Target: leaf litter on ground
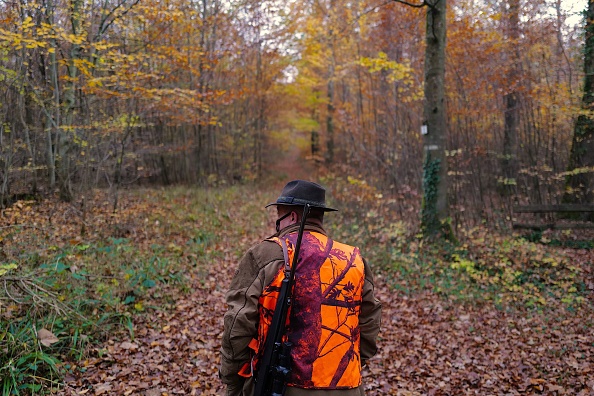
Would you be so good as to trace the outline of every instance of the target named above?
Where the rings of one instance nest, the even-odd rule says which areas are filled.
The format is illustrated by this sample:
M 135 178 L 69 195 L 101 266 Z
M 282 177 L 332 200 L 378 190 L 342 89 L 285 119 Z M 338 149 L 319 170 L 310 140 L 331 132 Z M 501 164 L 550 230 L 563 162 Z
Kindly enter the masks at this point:
M 250 245 L 271 234 L 274 214 L 261 209 L 279 188 L 261 191 L 243 186 L 202 191 L 195 189 L 142 190 L 122 193 L 118 210 L 114 214 L 106 192 L 96 192 L 90 212 L 85 215 L 85 234 L 81 233 L 82 214 L 71 205 L 51 203 L 37 206 L 31 205 L 5 213 L 3 223 L 28 228 L 31 232 L 14 234 L 5 253 L 8 263 L 24 245 L 38 249 L 40 262 L 52 257 L 52 247 L 92 245 L 108 238 L 123 238 L 140 250 L 155 252 L 155 245 L 165 247 L 157 252 L 183 268 L 183 283 L 157 282 L 142 298 L 142 310 L 136 310 L 132 318 L 133 331 L 115 330 L 98 343 L 91 345 L 82 360 L 61 361 L 68 368 L 60 394 L 126 395 L 225 394 L 218 376 L 219 353 L 225 292 L 240 256 Z M 364 380 L 368 395 L 525 395 L 529 394 L 578 395 L 594 394 L 594 364 L 592 250 L 562 250 L 567 266 L 577 266 L 583 280 L 585 301 L 576 306 L 556 305 L 521 307 L 506 305 L 506 301 L 461 299 L 455 294 L 445 294 L 429 283 L 402 291 L 413 278 L 399 278 L 398 272 L 390 271 L 391 262 L 378 263 L 386 257 L 373 252 L 377 294 L 383 305 L 383 320 L 378 354 L 364 371 Z M 474 250 L 484 256 L 474 258 L 488 260 L 488 248 Z M 417 253 L 403 249 L 395 258 Z M 459 276 L 476 283 L 467 271 Z M 79 259 L 79 269 L 91 264 Z M 511 260 L 517 249 L 507 252 Z M 371 235 L 371 243 L 382 244 Z

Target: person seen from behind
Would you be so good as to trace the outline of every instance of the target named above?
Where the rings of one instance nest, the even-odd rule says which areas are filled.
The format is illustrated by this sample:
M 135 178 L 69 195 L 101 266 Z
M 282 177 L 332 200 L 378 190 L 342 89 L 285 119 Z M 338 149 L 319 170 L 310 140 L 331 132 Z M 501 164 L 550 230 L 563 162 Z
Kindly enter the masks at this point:
M 274 309 L 280 283 L 284 277 L 286 266 L 293 262 L 293 254 L 305 205 L 311 208 L 304 227 L 294 281 L 291 304 L 288 312 L 285 337 L 292 344 L 290 373 L 285 396 L 364 396 L 361 369 L 377 352 L 376 340 L 380 329 L 381 317 L 381 305 L 374 295 L 374 283 L 370 267 L 362 257 L 358 248 L 331 240 L 323 226 L 324 214 L 336 210 L 325 206 L 325 188 L 311 181 L 295 180 L 286 184 L 276 202 L 266 206 L 277 206 L 276 233 L 249 249 L 240 261 L 226 297 L 228 309 L 224 316 L 224 331 L 222 339 L 220 375 L 229 396 L 252 396 L 259 362 Z

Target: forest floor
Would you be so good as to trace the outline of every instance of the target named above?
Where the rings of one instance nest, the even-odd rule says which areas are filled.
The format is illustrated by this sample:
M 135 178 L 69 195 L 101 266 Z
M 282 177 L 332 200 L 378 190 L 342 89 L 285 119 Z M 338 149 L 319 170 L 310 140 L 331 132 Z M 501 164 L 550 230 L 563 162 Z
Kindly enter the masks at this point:
M 365 372 L 365 382 L 369 395 L 516 395 L 523 394 L 594 395 L 594 348 L 592 294 L 594 284 L 590 283 L 588 301 L 574 311 L 558 307 L 549 311 L 505 309 L 490 303 L 455 302 L 430 289 L 409 293 L 395 292 L 392 277 L 377 269 L 377 295 L 383 304 L 383 321 L 379 344 L 380 352 Z M 168 394 L 225 394 L 217 374 L 225 290 L 236 267 L 240 252 L 270 232 L 272 220 L 261 222 L 255 227 L 242 216 L 233 212 L 239 203 L 220 200 L 214 210 L 235 225 L 229 227 L 221 226 L 204 253 L 208 260 L 188 271 L 187 294 L 177 294 L 175 286 L 163 285 L 153 296 L 147 295 L 143 305 L 155 307 L 134 318 L 134 338 L 121 333 L 112 336 L 87 359 L 77 364 L 85 369 L 67 377 L 67 387 L 64 394 L 71 395 L 89 392 L 96 395 L 105 394 L 163 395 Z M 592 271 L 592 252 L 588 250 L 571 250 L 576 262 L 584 263 L 584 271 Z M 180 233 L 176 246 L 188 245 Z M 148 233 L 130 225 L 136 235 Z M 184 198 L 172 204 L 184 206 Z M 593 279 L 592 272 L 585 274 L 589 279 Z M 167 301 L 166 295 L 178 296 Z
M 371 361 L 364 378 L 368 395 L 594 395 L 594 341 L 592 329 L 592 310 L 582 311 L 560 318 L 544 314 L 508 313 L 492 306 L 457 305 L 446 302 L 437 294 L 429 292 L 408 296 L 395 293 L 378 273 L 377 296 L 383 303 L 383 321 L 379 344 L 379 354 Z M 67 377 L 66 395 L 92 394 L 145 395 L 223 395 L 224 391 L 217 374 L 223 314 L 225 310 L 224 291 L 233 273 L 237 260 L 233 255 L 227 254 L 212 263 L 206 275 L 191 274 L 190 294 L 181 295 L 168 307 L 157 301 L 151 314 L 139 316 L 134 320 L 135 338 L 116 334 L 94 352 L 95 356 L 78 363 L 85 371 Z
M 75 356 L 67 351 L 74 345 L 46 344 L 56 348 L 65 377 L 58 395 L 221 395 L 225 390 L 218 377 L 219 352 L 225 308 L 224 295 L 241 254 L 252 244 L 272 233 L 274 213 L 262 207 L 275 197 L 285 181 L 293 177 L 309 177 L 287 162 L 281 178 L 258 188 L 247 186 L 223 186 L 209 189 L 181 188 L 122 191 L 117 212 L 111 211 L 112 196 L 101 190 L 86 198 L 88 210 L 81 212 L 80 205 L 51 203 L 18 205 L 4 212 L 2 229 L 13 233 L 3 235 L 4 261 L 23 260 L 23 251 L 37 252 L 33 261 L 49 263 L 58 283 L 69 283 L 68 289 L 94 296 L 84 303 L 90 305 L 103 298 L 112 302 L 92 310 L 88 315 L 102 318 L 78 331 L 96 334 L 84 345 L 84 353 Z M 353 245 L 362 237 L 376 276 L 376 292 L 384 307 L 378 354 L 363 372 L 367 395 L 594 395 L 594 250 L 544 246 L 507 236 L 497 239 L 487 230 L 471 239 L 483 250 L 465 247 L 467 253 L 433 253 L 437 261 L 422 253 L 429 249 L 409 234 L 404 236 L 392 227 L 403 220 L 368 215 L 364 218 L 374 226 L 361 233 L 356 218 L 350 224 L 344 216 L 328 225 L 331 233 Z M 72 338 L 73 329 L 54 322 L 50 330 L 60 339 Z M 506 269 L 514 265 L 532 266 L 524 271 Z M 493 257 L 491 272 L 480 269 Z M 357 200 L 357 192 L 341 193 Z M 30 224 L 17 232 L 16 224 Z M 12 315 L 10 306 L 0 316 Z M 109 308 L 114 312 L 103 325 Z M 493 275 L 505 262 L 507 267 Z

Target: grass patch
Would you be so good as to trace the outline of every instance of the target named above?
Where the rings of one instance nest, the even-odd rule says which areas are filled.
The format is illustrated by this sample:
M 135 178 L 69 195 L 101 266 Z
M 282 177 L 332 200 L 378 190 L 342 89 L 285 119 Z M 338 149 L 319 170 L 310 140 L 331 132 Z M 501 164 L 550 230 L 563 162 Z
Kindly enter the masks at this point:
M 0 293 L 0 328 L 6 329 L 0 336 L 0 350 L 4 351 L 0 360 L 0 369 L 3 373 L 2 394 L 42 394 L 55 390 L 66 370 L 61 361 L 79 360 L 86 356 L 89 346 L 125 331 L 133 337 L 133 317 L 145 311 L 144 300 L 148 293 L 162 285 L 183 283 L 182 269 L 172 259 L 137 250 L 129 241 L 111 239 L 103 243 L 85 244 L 53 249 L 46 262 L 34 268 L 15 268 L 3 276 L 4 288 Z M 57 339 L 46 346 L 37 336 L 39 329 L 44 329 Z
M 25 317 L 10 323 L 4 323 L 0 332 L 0 347 L 2 351 L 0 355 L 0 388 L 2 395 L 23 394 L 39 394 L 42 389 L 55 389 L 59 383 L 60 375 L 59 361 L 51 352 L 44 349 L 39 340 L 36 326 L 39 322 L 31 317 Z
M 73 368 L 64 362 L 81 360 L 102 349 L 95 347 L 102 342 L 128 336 L 134 339 L 134 321 L 137 316 L 170 306 L 179 294 L 190 291 L 189 278 L 207 278 L 213 262 L 228 254 L 235 259 L 269 230 L 268 213 L 262 206 L 273 197 L 252 186 L 238 186 L 209 189 L 177 188 L 126 191 L 121 194 L 116 213 L 107 192 L 96 191 L 93 198 L 87 198 L 88 213 L 81 213 L 77 204 L 20 202 L 5 211 L 0 219 L 0 242 L 3 248 L 0 254 L 0 278 L 4 284 L 0 291 L 0 395 L 48 394 L 60 387 L 62 377 Z M 57 340 L 51 342 L 38 336 L 41 328 Z M 74 370 L 85 370 L 76 364 Z

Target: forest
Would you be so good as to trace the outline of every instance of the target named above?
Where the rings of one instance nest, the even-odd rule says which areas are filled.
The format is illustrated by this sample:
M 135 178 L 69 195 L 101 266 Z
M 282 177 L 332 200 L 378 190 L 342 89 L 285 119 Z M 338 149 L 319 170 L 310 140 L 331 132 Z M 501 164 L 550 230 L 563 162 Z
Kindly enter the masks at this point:
M 264 209 L 288 179 L 299 178 L 321 182 L 340 211 L 327 225 L 336 236 L 360 245 L 374 267 L 385 311 L 380 356 L 364 375 L 369 395 L 531 394 L 586 395 L 594 391 L 590 363 L 593 359 L 594 245 L 594 1 L 577 6 L 561 0 L 346 0 L 1 0 L 0 7 L 0 391 L 2 396 L 26 394 L 222 394 L 217 368 L 225 289 L 244 250 L 273 230 L 275 214 Z
M 51 196 L 58 192 L 61 199 L 70 202 L 95 187 L 118 189 L 123 186 L 186 183 L 204 185 L 259 180 L 265 175 L 267 164 L 278 160 L 292 146 L 298 147 L 304 157 L 327 169 L 364 179 L 394 197 L 421 191 L 423 103 L 426 7 L 413 7 L 397 2 L 304 2 L 139 1 L 51 1 L 6 1 L 2 3 L 0 77 L 2 97 L 1 118 L 0 197 L 5 206 L 20 196 Z M 584 28 L 579 17 L 571 16 L 561 2 L 526 2 L 510 0 L 499 2 L 452 1 L 448 4 L 445 91 L 447 127 L 445 146 L 454 221 L 477 223 L 484 219 L 496 221 L 509 213 L 509 199 L 502 199 L 502 189 L 520 203 L 561 203 L 568 172 L 591 173 L 591 163 L 569 164 L 575 122 L 581 111 L 584 80 Z

